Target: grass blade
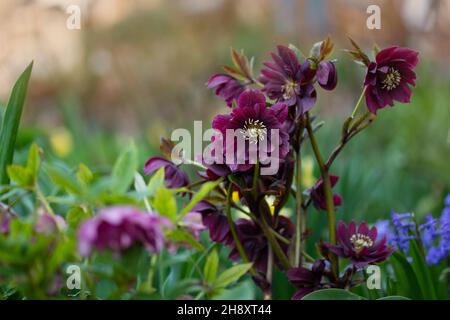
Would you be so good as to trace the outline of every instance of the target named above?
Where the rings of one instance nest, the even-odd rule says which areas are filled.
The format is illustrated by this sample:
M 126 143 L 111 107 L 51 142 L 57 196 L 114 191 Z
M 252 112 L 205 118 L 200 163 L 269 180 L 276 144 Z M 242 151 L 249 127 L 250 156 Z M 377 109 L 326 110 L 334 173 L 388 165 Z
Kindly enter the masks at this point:
M 0 139 L 0 184 L 6 184 L 10 181 L 6 171 L 7 166 L 11 164 L 13 160 L 14 150 L 16 140 L 25 99 L 29 80 L 32 70 L 33 62 L 31 62 L 15 83 L 10 96 L 3 119 L 1 128 Z

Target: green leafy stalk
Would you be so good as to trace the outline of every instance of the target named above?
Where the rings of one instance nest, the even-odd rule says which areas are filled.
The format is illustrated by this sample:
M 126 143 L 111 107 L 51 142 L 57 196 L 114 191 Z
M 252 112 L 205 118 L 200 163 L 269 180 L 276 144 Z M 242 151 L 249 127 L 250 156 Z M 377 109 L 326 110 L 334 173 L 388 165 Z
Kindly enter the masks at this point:
M 231 204 L 232 198 L 231 200 L 232 190 L 232 185 L 230 182 L 227 192 L 226 210 L 227 218 L 230 230 L 237 249 L 242 259 L 245 263 L 249 263 L 249 260 L 241 243 L 238 237 L 237 232 L 235 228 L 231 214 Z M 256 271 L 252 267 L 249 272 L 253 275 L 252 276 L 256 275 Z
M 308 112 L 306 114 L 306 128 L 308 132 L 310 142 L 318 164 L 320 169 L 323 182 L 324 191 L 327 210 L 327 214 L 329 233 L 329 239 L 332 244 L 336 244 L 336 219 L 330 177 L 328 170 L 325 164 L 323 159 L 316 139 L 311 125 Z M 331 269 L 333 274 L 337 277 L 339 273 L 338 266 L 338 257 L 334 254 L 330 254 Z
M 13 162 L 14 149 L 24 104 L 29 80 L 32 69 L 33 63 L 32 61 L 20 76 L 13 87 L 6 109 L 1 127 L 0 140 L 0 184 L 4 185 L 9 183 L 9 178 L 7 172 L 7 167 Z
M 301 161 L 300 142 L 300 138 L 303 134 L 303 125 L 302 125 L 298 135 L 299 146 L 298 147 L 298 151 L 296 155 L 296 229 L 295 256 L 294 265 L 298 267 L 302 265 L 302 255 L 301 253 L 303 249 L 302 237 L 303 229 L 305 228 L 304 224 L 307 222 L 303 220 L 305 217 L 302 213 L 302 203 L 301 180 L 301 168 L 302 164 Z
M 354 109 L 350 118 L 353 120 L 355 118 L 358 113 L 363 101 L 364 101 L 365 94 L 367 87 L 364 87 L 364 88 L 358 101 Z

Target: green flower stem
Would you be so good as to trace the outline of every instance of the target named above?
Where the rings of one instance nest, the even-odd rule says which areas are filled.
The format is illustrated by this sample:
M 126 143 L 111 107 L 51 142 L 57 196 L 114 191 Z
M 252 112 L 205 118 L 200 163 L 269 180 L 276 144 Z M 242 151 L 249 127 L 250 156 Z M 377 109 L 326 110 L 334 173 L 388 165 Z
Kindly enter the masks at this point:
M 261 226 L 265 235 L 266 236 L 274 254 L 276 255 L 280 262 L 283 268 L 283 269 L 287 270 L 291 268 L 289 260 L 281 248 L 279 244 L 271 231 L 271 229 L 263 215 L 261 215 Z
M 254 174 L 252 184 L 252 193 L 254 198 L 256 199 L 258 194 L 258 184 L 260 168 L 259 162 L 257 162 L 254 167 Z
M 342 137 L 341 141 L 335 148 L 330 155 L 325 165 L 327 169 L 329 169 L 337 157 L 348 142 L 355 136 L 364 129 L 368 127 L 374 120 L 374 116 L 369 112 L 365 112 L 361 117 L 357 119 L 348 132 Z
M 47 211 L 47 213 L 54 215 L 54 212 L 50 205 L 45 196 L 40 189 L 38 185 L 35 186 L 35 191 L 37 196 L 39 200 L 45 208 Z
M 230 182 L 227 192 L 226 210 L 227 218 L 230 230 L 237 249 L 242 259 L 245 263 L 249 263 L 249 260 L 242 245 L 242 244 L 239 239 L 233 221 L 231 214 L 231 206 L 232 198 L 231 200 L 232 190 L 232 185 Z M 256 272 L 253 267 L 250 270 L 251 275 L 254 276 L 256 275 Z
M 315 259 L 307 253 L 304 251 L 302 251 L 302 254 L 306 259 L 307 260 L 312 263 L 316 262 L 315 261 Z
M 290 241 L 286 238 L 279 234 L 279 233 L 272 229 L 270 229 L 270 230 L 274 237 L 282 242 L 287 245 L 291 244 L 290 243 Z
M 261 218 L 256 220 L 258 224 L 262 229 L 270 244 L 271 251 L 275 254 L 280 261 L 283 266 L 286 270 L 290 268 L 289 260 L 281 248 L 274 235 L 272 231 L 274 231 L 268 224 L 265 217 L 272 217 L 271 213 L 261 212 L 263 213 L 259 215 Z M 268 207 L 266 202 L 265 206 L 261 206 L 261 202 L 266 200 L 259 200 L 258 193 L 258 187 L 259 173 L 260 169 L 259 162 L 257 162 L 254 169 L 254 174 L 252 186 L 252 194 L 253 198 L 256 202 L 259 208 L 264 207 Z
M 301 125 L 298 135 L 298 151 L 296 154 L 296 189 L 295 193 L 296 205 L 296 227 L 295 248 L 294 265 L 298 267 L 301 266 L 303 261 L 301 253 L 304 247 L 302 237 L 303 231 L 306 226 L 306 215 L 303 215 L 302 204 L 301 179 L 301 173 L 302 161 L 301 163 L 300 139 L 303 134 L 303 125 Z
M 323 182 L 324 191 L 327 210 L 328 227 L 329 235 L 329 241 L 333 244 L 337 244 L 336 235 L 336 219 L 330 178 L 328 170 L 323 160 L 316 138 L 312 129 L 308 113 L 306 113 L 306 128 L 308 132 L 310 142 L 318 164 L 320 169 Z M 334 254 L 330 254 L 331 270 L 334 276 L 336 277 L 339 275 L 338 262 L 338 257 Z
M 271 246 L 269 246 L 268 251 L 268 258 L 267 269 L 266 280 L 271 286 L 273 282 L 273 274 L 274 262 L 274 258 L 273 251 Z M 272 300 L 272 291 L 268 289 L 264 296 L 264 300 Z
M 365 86 L 356 105 L 352 113 L 350 118 L 353 120 L 356 116 L 358 113 L 363 101 L 364 101 L 365 94 L 367 87 Z

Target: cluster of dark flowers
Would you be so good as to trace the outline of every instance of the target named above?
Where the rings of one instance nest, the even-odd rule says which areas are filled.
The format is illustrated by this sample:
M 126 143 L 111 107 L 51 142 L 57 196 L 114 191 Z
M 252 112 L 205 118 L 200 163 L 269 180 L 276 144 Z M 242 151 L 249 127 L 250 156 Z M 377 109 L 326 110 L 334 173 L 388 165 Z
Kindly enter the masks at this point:
M 336 223 L 335 210 L 344 200 L 337 194 L 333 194 L 332 190 L 340 178 L 330 173 L 333 162 L 346 144 L 373 121 L 378 110 L 394 105 L 394 101 L 409 103 L 416 76 L 413 70 L 418 62 L 418 53 L 410 49 L 395 46 L 378 51 L 372 60 L 352 41 L 353 49 L 348 51 L 366 70 L 361 99 L 343 126 L 341 140 L 328 159 L 323 157 L 314 134 L 321 126 L 311 114 L 317 100 L 317 88 L 333 91 L 338 83 L 337 61 L 330 59 L 334 45 L 328 37 L 313 46 L 308 57 L 302 56 L 295 46 L 278 46 L 256 78 L 253 74 L 253 63 L 242 53 L 231 50 L 233 66 L 225 66 L 223 73 L 213 75 L 206 84 L 229 107 L 229 112 L 214 117 L 212 127 L 221 133 L 231 129 L 241 131 L 248 145 L 267 139 L 272 150 L 277 147 L 280 163 L 278 171 L 272 175 L 261 175 L 261 163 L 217 164 L 196 163 L 202 169 L 198 171 L 199 181 L 192 182 L 180 165 L 176 165 L 170 157 L 170 143 L 163 142 L 164 157 L 151 157 L 145 165 L 145 174 L 150 175 L 164 167 L 165 185 L 171 189 L 184 188 L 192 191 L 183 193 L 182 197 L 191 197 L 197 187 L 208 181 L 221 181 L 212 194 L 192 209 L 192 213 L 201 215 L 201 221 L 191 223 L 193 233 L 197 235 L 204 227 L 208 230 L 210 239 L 231 248 L 229 257 L 233 259 L 253 262 L 251 273 L 256 283 L 266 292 L 270 292 L 273 270 L 275 266 L 286 273 L 291 282 L 298 290 L 293 299 L 300 299 L 310 292 L 323 288 L 347 288 L 358 283 L 355 274 L 367 265 L 383 262 L 392 254 L 394 247 L 388 244 L 386 236 L 380 235 L 376 227 L 368 227 L 365 222 Z M 106 210 L 84 224 L 79 231 L 79 247 L 82 254 L 87 255 L 94 249 L 124 250 L 138 242 L 152 252 L 158 252 L 165 243 L 163 230 L 171 227 L 169 222 L 151 214 L 142 214 L 136 209 L 119 207 Z M 310 204 L 327 214 L 329 226 L 329 240 L 318 244 L 320 259 L 314 260 L 305 250 L 305 242 L 308 236 L 307 213 Z M 322 176 L 310 190 L 301 190 L 301 166 L 302 144 L 310 141 Z M 281 211 L 290 197 L 295 197 L 296 214 L 294 219 L 282 215 Z M 349 265 L 343 272 L 339 272 L 338 258 L 348 259 Z M 279 130 L 279 143 L 270 140 L 272 130 Z M 224 152 L 236 142 L 223 139 Z M 364 96 L 368 110 L 360 111 Z M 236 218 L 231 211 L 240 211 L 242 217 Z M 272 204 L 267 201 L 269 197 L 275 198 Z
M 425 217 L 425 222 L 422 224 L 418 224 L 413 213 L 401 213 L 391 212 L 391 220 L 382 220 L 377 222 L 378 231 L 387 237 L 388 242 L 406 254 L 408 254 L 411 241 L 420 240 L 426 252 L 426 261 L 429 266 L 437 265 L 446 260 L 450 255 L 450 194 L 444 199 L 444 207 L 439 218 L 435 218 L 430 212 Z

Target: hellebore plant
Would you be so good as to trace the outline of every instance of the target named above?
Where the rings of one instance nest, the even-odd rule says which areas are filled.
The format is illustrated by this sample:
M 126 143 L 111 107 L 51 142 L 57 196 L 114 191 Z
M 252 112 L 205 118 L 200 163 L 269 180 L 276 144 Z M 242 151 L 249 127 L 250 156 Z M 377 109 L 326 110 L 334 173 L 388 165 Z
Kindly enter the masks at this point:
M 225 66 L 223 73 L 213 75 L 206 85 L 231 108 L 230 113 L 215 116 L 211 125 L 221 135 L 212 138 L 221 148 L 214 156 L 228 161 L 217 163 L 198 162 L 200 180 L 190 184 L 181 167 L 172 162 L 169 144 L 164 143 L 165 158 L 155 157 L 148 160 L 145 170 L 150 175 L 162 166 L 166 168 L 165 181 L 169 188 L 183 188 L 183 196 L 195 197 L 196 188 L 209 181 L 218 181 L 217 187 L 191 210 L 201 214 L 211 240 L 231 248 L 230 259 L 252 263 L 251 276 L 270 299 L 274 267 L 286 273 L 293 286 L 299 290 L 292 299 L 299 299 L 316 290 L 326 288 L 349 288 L 361 282 L 358 273 L 369 264 L 378 264 L 386 260 L 395 250 L 377 230 L 362 223 L 336 221 L 336 209 L 344 200 L 332 190 L 340 178 L 332 174 L 332 165 L 349 141 L 369 126 L 376 118 L 377 111 L 397 101 L 408 104 L 412 93 L 410 85 L 415 86 L 416 75 L 413 70 L 418 63 L 418 53 L 408 48 L 392 47 L 379 50 L 372 61 L 352 39 L 353 48 L 348 51 L 356 62 L 365 68 L 366 78 L 362 81 L 362 93 L 351 115 L 343 122 L 340 140 L 328 157 L 324 157 L 315 134 L 322 124 L 311 114 L 318 98 L 318 88 L 333 91 L 338 83 L 337 61 L 331 59 L 334 45 L 329 37 L 314 45 L 308 57 L 304 57 L 295 46 L 278 46 L 258 75 L 254 77 L 253 64 L 244 54 L 231 49 L 233 66 Z M 316 244 L 321 258 L 315 259 L 316 254 L 307 253 L 305 244 L 310 231 L 307 227 L 310 204 L 320 211 L 325 211 L 328 222 L 328 239 Z M 311 145 L 321 176 L 312 189 L 302 190 L 302 166 L 303 146 L 306 142 Z M 278 170 L 272 174 L 263 174 L 267 158 L 251 162 L 249 149 L 257 150 L 266 145 L 270 154 L 275 153 L 279 162 Z M 296 202 L 295 217 L 291 218 L 282 215 L 282 210 L 291 196 Z M 349 262 L 341 272 L 339 258 Z M 244 143 L 243 151 L 236 147 L 240 137 Z M 236 136 L 226 136 L 227 130 L 235 130 Z M 361 111 L 365 100 L 368 110 Z M 274 131 L 279 136 L 275 141 L 272 135 Z M 185 164 L 196 163 L 186 158 Z M 238 211 L 241 217 L 234 216 Z
M 223 102 L 227 111 L 212 118 L 211 153 L 188 158 L 191 153 L 166 139 L 162 139 L 161 156 L 153 157 L 140 166 L 137 147 L 131 143 L 119 156 L 110 175 L 93 172 L 82 163 L 76 170 L 60 164 L 42 164 L 43 150 L 32 144 L 25 165 L 11 164 L 8 155 L 2 163 L 3 184 L 10 180 L 12 184 L 0 185 L 0 281 L 0 296 L 26 299 L 76 295 L 83 299 L 131 298 L 168 299 L 181 298 L 216 298 L 232 283 L 248 272 L 267 300 L 273 298 L 275 271 L 283 272 L 295 291 L 291 299 L 305 299 L 323 289 L 340 291 L 361 289 L 366 267 L 389 260 L 399 282 L 399 292 L 407 296 L 422 298 L 447 296 L 428 286 L 423 267 L 427 263 L 434 266 L 449 258 L 449 219 L 450 197 L 446 201 L 440 220 L 428 215 L 424 224 L 417 225 L 412 214 L 393 214 L 392 222 L 382 221 L 371 227 L 363 221 L 337 221 L 337 211 L 345 200 L 338 194 L 339 178 L 333 171 L 333 164 L 349 142 L 376 120 L 376 112 L 397 102 L 409 103 L 416 78 L 414 70 L 418 63 L 418 53 L 408 48 L 391 47 L 377 51 L 373 60 L 353 41 L 349 54 L 365 69 L 361 76 L 361 94 L 352 113 L 344 120 L 337 144 L 329 155 L 324 155 L 315 133 L 324 125 L 313 114 L 320 90 L 335 91 L 339 80 L 337 62 L 332 57 L 334 45 L 329 37 L 314 45 L 306 57 L 295 46 L 278 46 L 257 76 L 253 70 L 253 60 L 232 48 L 231 55 L 233 64 L 209 78 L 207 85 Z M 315 252 L 308 252 L 309 236 L 320 232 L 307 227 L 312 214 L 324 214 L 327 219 L 327 236 L 314 244 Z M 307 168 L 305 145 L 310 145 L 321 176 L 303 189 L 302 169 Z M 66 267 L 81 268 L 83 288 L 65 292 Z M 226 247 L 229 261 L 242 261 L 222 271 L 218 249 Z M 285 209 L 291 199 L 295 204 L 295 214 L 288 216 Z M 421 291 L 412 284 L 412 270 L 416 272 Z M 196 178 L 185 171 L 186 166 L 196 167 Z M 410 265 L 402 253 L 409 254 L 414 261 Z M 15 127 L 6 127 L 10 137 Z M 149 180 L 138 173 L 140 167 Z M 212 243 L 206 248 L 205 239 Z M 21 84 L 21 97 L 25 87 Z

